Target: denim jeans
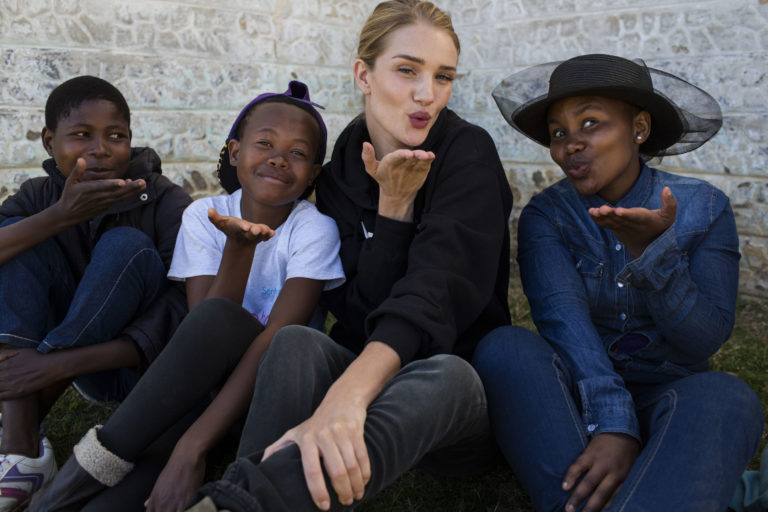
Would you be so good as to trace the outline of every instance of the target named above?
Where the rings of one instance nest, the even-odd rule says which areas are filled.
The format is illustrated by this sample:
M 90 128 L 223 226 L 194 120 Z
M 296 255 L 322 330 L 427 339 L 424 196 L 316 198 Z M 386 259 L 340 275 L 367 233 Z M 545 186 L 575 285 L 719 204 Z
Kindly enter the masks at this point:
M 234 511 L 316 511 L 306 485 L 298 446 L 291 445 L 261 462 L 264 449 L 288 430 L 310 417 L 331 385 L 355 358 L 353 353 L 319 332 L 305 327 L 290 326 L 282 329 L 276 334 L 260 365 L 251 406 L 241 439 L 237 460 L 229 466 L 222 480 L 205 485 L 197 494 L 196 501 L 210 495 L 219 508 Z M 484 393 L 478 376 L 467 362 L 453 355 L 439 355 L 412 362 L 403 367 L 368 408 L 364 434 L 373 476 L 367 485 L 364 499 L 370 498 L 413 466 L 453 475 L 483 471 L 496 463 L 497 449 L 491 438 Z M 326 482 L 332 497 L 331 510 L 350 510 L 337 502 L 326 474 Z
M 22 348 L 34 348 L 44 354 L 57 349 L 86 346 L 114 339 L 133 318 L 144 311 L 166 288 L 166 269 L 154 244 L 148 236 L 135 228 L 119 227 L 105 232 L 93 248 L 90 261 L 79 283 L 73 274 L 67 260 L 54 238 L 50 238 L 19 254 L 0 267 L 0 342 Z M 96 401 L 121 400 L 137 380 L 135 374 L 131 369 L 118 369 L 92 374 L 76 379 L 75 386 L 85 397 Z M 2 225 L 8 225 L 21 219 L 13 218 L 5 220 Z
M 681 378 L 672 377 L 665 383 L 625 383 L 635 403 L 643 449 L 608 511 L 659 511 L 724 512 L 742 472 L 759 445 L 763 424 L 762 410 L 757 396 L 744 382 L 729 374 L 704 372 Z M 474 364 L 486 388 L 492 426 L 499 444 L 509 464 L 530 496 L 537 511 L 562 511 L 569 494 L 562 490 L 561 483 L 567 469 L 583 451 L 589 441 L 573 377 L 559 356 L 545 340 L 532 332 L 516 327 L 502 327 L 490 333 L 476 349 Z

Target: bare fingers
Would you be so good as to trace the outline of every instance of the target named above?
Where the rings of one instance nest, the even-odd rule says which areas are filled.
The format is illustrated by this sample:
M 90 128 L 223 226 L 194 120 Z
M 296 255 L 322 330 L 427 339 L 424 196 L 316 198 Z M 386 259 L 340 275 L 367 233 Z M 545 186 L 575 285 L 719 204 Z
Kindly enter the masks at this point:
M 330 506 L 330 497 L 325 482 L 322 468 L 320 460 L 320 449 L 313 441 L 309 439 L 310 434 L 305 434 L 304 442 L 300 443 L 300 449 L 305 480 L 309 491 L 315 505 L 322 510 L 329 510 Z

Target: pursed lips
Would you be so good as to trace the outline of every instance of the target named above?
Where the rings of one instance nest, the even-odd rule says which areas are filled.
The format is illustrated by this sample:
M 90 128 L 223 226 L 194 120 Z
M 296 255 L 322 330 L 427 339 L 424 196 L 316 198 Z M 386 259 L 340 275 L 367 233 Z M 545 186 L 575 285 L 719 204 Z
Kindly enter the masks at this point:
M 408 114 L 409 120 L 412 125 L 417 128 L 423 128 L 428 124 L 432 117 L 428 112 L 424 111 L 419 111 Z
M 568 176 L 579 179 L 584 177 L 587 175 L 589 167 L 589 162 L 583 159 L 568 159 L 563 167 L 563 169 Z

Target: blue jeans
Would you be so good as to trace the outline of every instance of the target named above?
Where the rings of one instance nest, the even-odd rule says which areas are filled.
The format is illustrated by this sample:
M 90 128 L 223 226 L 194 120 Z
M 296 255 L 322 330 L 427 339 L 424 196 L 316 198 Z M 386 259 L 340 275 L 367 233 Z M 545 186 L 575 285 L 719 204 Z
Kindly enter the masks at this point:
M 21 253 L 0 267 L 0 342 L 20 348 L 34 348 L 43 354 L 54 350 L 85 346 L 115 339 L 129 322 L 144 311 L 166 288 L 166 269 L 153 241 L 137 228 L 118 227 L 104 233 L 94 247 L 84 274 L 78 283 L 64 254 L 53 237 Z M 119 369 L 81 376 L 75 380 L 75 387 L 87 398 L 99 401 L 123 399 L 138 378 L 131 369 Z M 2 222 L 3 227 L 21 219 L 12 218 Z
M 274 511 L 315 511 L 304 477 L 300 452 L 296 445 L 288 446 L 261 463 L 263 450 L 288 430 L 310 417 L 330 387 L 355 358 L 354 354 L 318 331 L 307 327 L 289 326 L 278 331 L 261 362 L 249 413 L 243 431 L 236 461 L 231 464 L 220 481 L 207 484 L 198 491 L 196 501 L 210 495 L 219 508 L 239 512 Z M 467 362 L 454 355 L 438 355 L 414 361 L 404 366 L 368 407 L 364 434 L 372 471 L 371 479 L 366 486 L 364 499 L 370 498 L 415 465 L 422 469 L 449 475 L 469 474 L 485 470 L 497 463 L 497 449 L 492 440 L 482 385 L 477 375 Z M 338 502 L 326 476 L 326 483 L 332 495 L 331 511 L 351 510 Z
M 724 512 L 742 472 L 759 445 L 763 424 L 762 408 L 756 395 L 744 382 L 729 374 L 704 372 L 662 383 L 626 383 L 633 398 L 644 448 L 608 511 L 671 511 Z M 509 464 L 530 496 L 537 511 L 562 511 L 569 494 L 562 490 L 561 483 L 567 469 L 583 451 L 589 441 L 574 387 L 574 379 L 557 354 L 547 342 L 536 334 L 518 327 L 504 327 L 495 330 L 482 341 L 475 353 L 475 366 L 484 383 L 489 403 L 489 413 L 496 438 Z

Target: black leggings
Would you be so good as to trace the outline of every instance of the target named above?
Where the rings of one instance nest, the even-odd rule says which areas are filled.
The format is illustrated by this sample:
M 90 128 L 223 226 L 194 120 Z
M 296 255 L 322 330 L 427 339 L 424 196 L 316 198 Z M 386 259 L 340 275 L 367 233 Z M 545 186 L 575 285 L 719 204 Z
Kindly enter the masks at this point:
M 211 299 L 201 303 L 189 313 L 165 348 L 123 402 L 98 433 L 98 438 L 107 449 L 124 459 L 136 463 L 133 471 L 117 486 L 103 490 L 82 510 L 93 511 L 115 511 L 144 510 L 143 503 L 148 498 L 157 477 L 165 465 L 177 441 L 207 407 L 214 392 L 222 386 L 254 339 L 263 329 L 261 323 L 248 312 L 225 299 Z

